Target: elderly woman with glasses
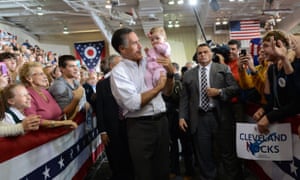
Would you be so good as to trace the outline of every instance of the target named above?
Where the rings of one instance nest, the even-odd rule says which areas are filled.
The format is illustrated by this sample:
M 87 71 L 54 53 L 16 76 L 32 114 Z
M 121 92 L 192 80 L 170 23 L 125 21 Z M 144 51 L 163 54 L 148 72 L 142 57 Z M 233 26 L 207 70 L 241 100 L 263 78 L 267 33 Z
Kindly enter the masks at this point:
M 46 89 L 48 85 L 48 81 L 47 77 L 43 71 L 43 68 L 41 64 L 37 62 L 30 62 L 23 65 L 19 72 L 20 79 L 27 89 L 31 97 L 31 106 L 25 109 L 25 114 L 27 115 L 36 114 L 41 116 L 41 126 L 46 127 L 70 126 L 73 128 L 77 128 L 77 124 L 71 120 L 67 120 L 61 121 L 62 117 L 63 117 L 63 113 L 61 109 L 55 100 L 51 95 Z

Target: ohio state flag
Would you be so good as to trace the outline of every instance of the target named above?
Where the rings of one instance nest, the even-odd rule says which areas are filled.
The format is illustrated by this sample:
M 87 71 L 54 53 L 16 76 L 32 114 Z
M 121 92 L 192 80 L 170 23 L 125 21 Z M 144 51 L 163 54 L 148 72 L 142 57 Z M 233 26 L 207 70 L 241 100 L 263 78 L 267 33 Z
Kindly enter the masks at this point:
M 91 70 L 94 69 L 101 59 L 105 57 L 105 50 L 104 41 L 97 41 L 95 42 L 90 42 L 74 43 L 77 58 L 78 58 L 84 62 L 87 67 Z

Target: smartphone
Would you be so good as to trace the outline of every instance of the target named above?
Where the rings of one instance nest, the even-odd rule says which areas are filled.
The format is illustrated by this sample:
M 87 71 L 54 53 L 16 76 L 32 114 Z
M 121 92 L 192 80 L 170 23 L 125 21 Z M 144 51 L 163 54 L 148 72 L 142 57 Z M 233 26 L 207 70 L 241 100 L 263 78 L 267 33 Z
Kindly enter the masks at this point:
M 7 76 L 8 74 L 8 70 L 6 64 L 2 62 L 0 62 L 0 67 L 1 75 L 3 75 Z
M 246 56 L 247 52 L 247 50 L 245 49 L 241 49 L 240 56 Z

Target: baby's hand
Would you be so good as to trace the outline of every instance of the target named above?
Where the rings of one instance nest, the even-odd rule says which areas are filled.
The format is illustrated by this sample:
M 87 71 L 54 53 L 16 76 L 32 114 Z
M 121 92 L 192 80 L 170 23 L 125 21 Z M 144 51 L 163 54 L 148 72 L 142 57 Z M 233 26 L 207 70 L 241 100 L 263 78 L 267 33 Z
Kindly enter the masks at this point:
M 145 53 L 148 55 L 149 49 L 147 46 L 146 48 L 144 48 Z

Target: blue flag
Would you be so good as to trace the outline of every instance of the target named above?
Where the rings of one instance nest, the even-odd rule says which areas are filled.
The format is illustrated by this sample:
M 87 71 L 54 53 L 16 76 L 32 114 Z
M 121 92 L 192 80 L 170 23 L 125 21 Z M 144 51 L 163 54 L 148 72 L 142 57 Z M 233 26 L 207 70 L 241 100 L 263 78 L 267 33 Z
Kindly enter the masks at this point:
M 92 42 L 74 43 L 74 44 L 77 55 L 81 56 L 80 57 L 80 58 L 90 70 L 95 69 L 96 66 L 101 58 L 102 57 L 104 57 L 105 51 L 104 45 L 104 41 L 95 41 L 97 42 Z

